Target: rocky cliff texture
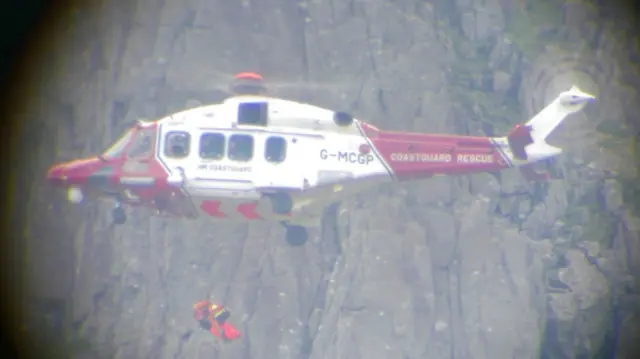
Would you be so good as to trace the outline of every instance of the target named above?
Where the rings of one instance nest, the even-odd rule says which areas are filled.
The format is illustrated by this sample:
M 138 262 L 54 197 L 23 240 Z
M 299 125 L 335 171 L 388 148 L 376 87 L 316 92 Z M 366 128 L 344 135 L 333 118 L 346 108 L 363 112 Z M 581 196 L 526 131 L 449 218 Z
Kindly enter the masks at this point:
M 109 1 L 91 9 L 79 7 L 60 26 L 55 54 L 50 54 L 29 113 L 41 141 L 32 168 L 27 232 L 33 300 L 51 302 L 56 325 L 68 327 L 69 338 L 89 340 L 91 348 L 68 345 L 80 355 L 126 358 L 368 358 L 597 358 L 625 358 L 637 334 L 639 287 L 634 279 L 640 268 L 640 226 L 634 206 L 635 133 L 632 114 L 638 102 L 637 46 L 617 21 L 589 2 L 476 0 L 170 1 Z M 323 86 L 281 88 L 277 95 L 350 111 L 358 117 L 388 129 L 492 135 L 530 117 L 557 93 L 575 83 L 598 96 L 598 104 L 567 120 L 550 141 L 567 152 L 549 166 L 558 179 L 546 184 L 527 186 L 517 171 L 453 178 L 440 178 L 407 185 L 389 185 L 327 210 L 321 231 L 303 248 L 286 247 L 280 227 L 265 224 L 236 226 L 162 220 L 134 211 L 127 226 L 110 227 L 107 209 L 89 204 L 74 208 L 42 185 L 45 168 L 55 162 L 98 152 L 116 138 L 132 119 L 155 117 L 193 105 L 220 99 L 229 74 L 245 70 L 258 70 L 270 81 L 323 82 Z M 234 312 L 232 319 L 245 334 L 241 341 L 224 345 L 196 328 L 191 316 L 191 303 L 206 297 L 226 303 Z

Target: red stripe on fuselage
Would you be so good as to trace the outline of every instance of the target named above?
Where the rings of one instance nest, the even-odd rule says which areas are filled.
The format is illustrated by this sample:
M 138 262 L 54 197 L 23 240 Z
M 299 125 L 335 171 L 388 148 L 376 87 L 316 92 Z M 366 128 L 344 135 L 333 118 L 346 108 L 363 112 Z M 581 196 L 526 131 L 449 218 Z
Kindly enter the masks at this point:
M 507 163 L 488 137 L 464 136 L 381 131 L 371 125 L 361 124 L 362 129 L 381 156 L 386 162 L 399 180 L 408 180 L 426 178 L 436 175 L 455 175 L 459 174 L 497 171 L 508 167 Z

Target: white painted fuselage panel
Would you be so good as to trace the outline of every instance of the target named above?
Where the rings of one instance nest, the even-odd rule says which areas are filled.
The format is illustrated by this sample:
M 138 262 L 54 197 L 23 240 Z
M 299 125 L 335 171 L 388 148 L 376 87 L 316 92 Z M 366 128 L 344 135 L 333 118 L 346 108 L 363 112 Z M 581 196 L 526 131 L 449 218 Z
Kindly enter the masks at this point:
M 222 202 L 220 211 L 226 214 L 226 219 L 245 219 L 246 214 L 238 213 L 234 208 L 246 201 L 260 201 L 264 193 L 287 192 L 294 199 L 294 211 L 288 216 L 274 214 L 268 204 L 261 203 L 257 210 L 263 219 L 288 220 L 297 216 L 304 216 L 304 212 L 314 206 L 308 216 L 316 216 L 324 205 L 341 199 L 353 190 L 391 178 L 387 168 L 380 157 L 368 147 L 367 139 L 361 134 L 356 124 L 346 127 L 337 126 L 333 120 L 333 111 L 285 100 L 260 97 L 233 97 L 220 104 L 205 106 L 177 113 L 160 120 L 157 154 L 160 161 L 170 173 L 182 172 L 185 180 L 184 189 L 198 207 L 204 201 L 218 200 Z M 257 102 L 268 101 L 269 117 L 267 126 L 237 125 L 237 107 L 241 101 Z M 171 152 L 178 140 L 189 148 L 177 155 Z

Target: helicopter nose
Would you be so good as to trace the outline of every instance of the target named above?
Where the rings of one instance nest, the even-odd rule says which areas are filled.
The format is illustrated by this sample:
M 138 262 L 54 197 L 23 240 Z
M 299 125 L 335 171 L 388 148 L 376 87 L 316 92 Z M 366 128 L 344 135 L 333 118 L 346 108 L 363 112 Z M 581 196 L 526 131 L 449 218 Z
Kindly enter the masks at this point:
M 62 186 L 66 182 L 66 178 L 64 168 L 65 168 L 64 164 L 53 165 L 47 172 L 46 178 L 48 182 L 58 186 Z

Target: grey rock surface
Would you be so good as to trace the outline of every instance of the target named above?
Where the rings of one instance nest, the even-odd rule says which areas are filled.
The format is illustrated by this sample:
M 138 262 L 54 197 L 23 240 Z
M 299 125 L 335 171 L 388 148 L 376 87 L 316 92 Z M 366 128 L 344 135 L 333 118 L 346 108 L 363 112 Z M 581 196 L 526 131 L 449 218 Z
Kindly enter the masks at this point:
M 52 63 L 26 115 L 41 139 L 34 155 L 28 210 L 31 216 L 24 235 L 29 250 L 31 296 L 64 300 L 68 327 L 93 345 L 81 354 L 119 358 L 349 358 L 490 358 L 593 358 L 606 347 L 611 358 L 627 358 L 625 349 L 638 339 L 637 278 L 640 268 L 640 224 L 616 175 L 634 168 L 634 155 L 620 156 L 619 151 L 628 149 L 627 137 L 601 133 L 604 121 L 621 128 L 638 104 L 638 90 L 631 85 L 638 73 L 615 23 L 605 18 L 593 25 L 592 5 L 561 7 L 561 2 L 539 1 L 547 5 L 520 14 L 515 1 L 394 1 L 372 0 L 334 1 L 154 1 L 103 2 L 91 11 L 81 8 L 60 32 Z M 387 129 L 485 135 L 490 127 L 497 133 L 531 116 L 573 82 L 598 96 L 598 105 L 568 119 L 550 141 L 567 152 L 550 167 L 562 175 L 548 184 L 528 185 L 517 171 L 436 179 L 409 184 L 384 186 L 327 210 L 322 227 L 303 248 L 287 247 L 278 224 L 214 225 L 205 221 L 163 220 L 136 209 L 125 227 L 111 227 L 107 208 L 92 203 L 73 208 L 43 184 L 44 170 L 53 163 L 100 152 L 135 118 L 153 118 L 197 104 L 221 99 L 230 74 L 246 70 L 261 71 L 268 81 L 318 83 L 324 86 L 278 88 L 276 95 L 352 112 L 358 117 Z M 237 342 L 223 344 L 198 328 L 191 315 L 191 304 L 206 297 L 224 303 L 234 311 L 231 319 L 245 335 Z M 545 16 L 548 7 L 567 13 L 562 23 L 526 22 L 533 16 Z M 555 41 L 541 41 L 538 35 L 552 27 L 557 30 Z M 606 137 L 617 144 L 608 148 L 598 141 Z M 498 204 L 499 194 L 511 194 Z

